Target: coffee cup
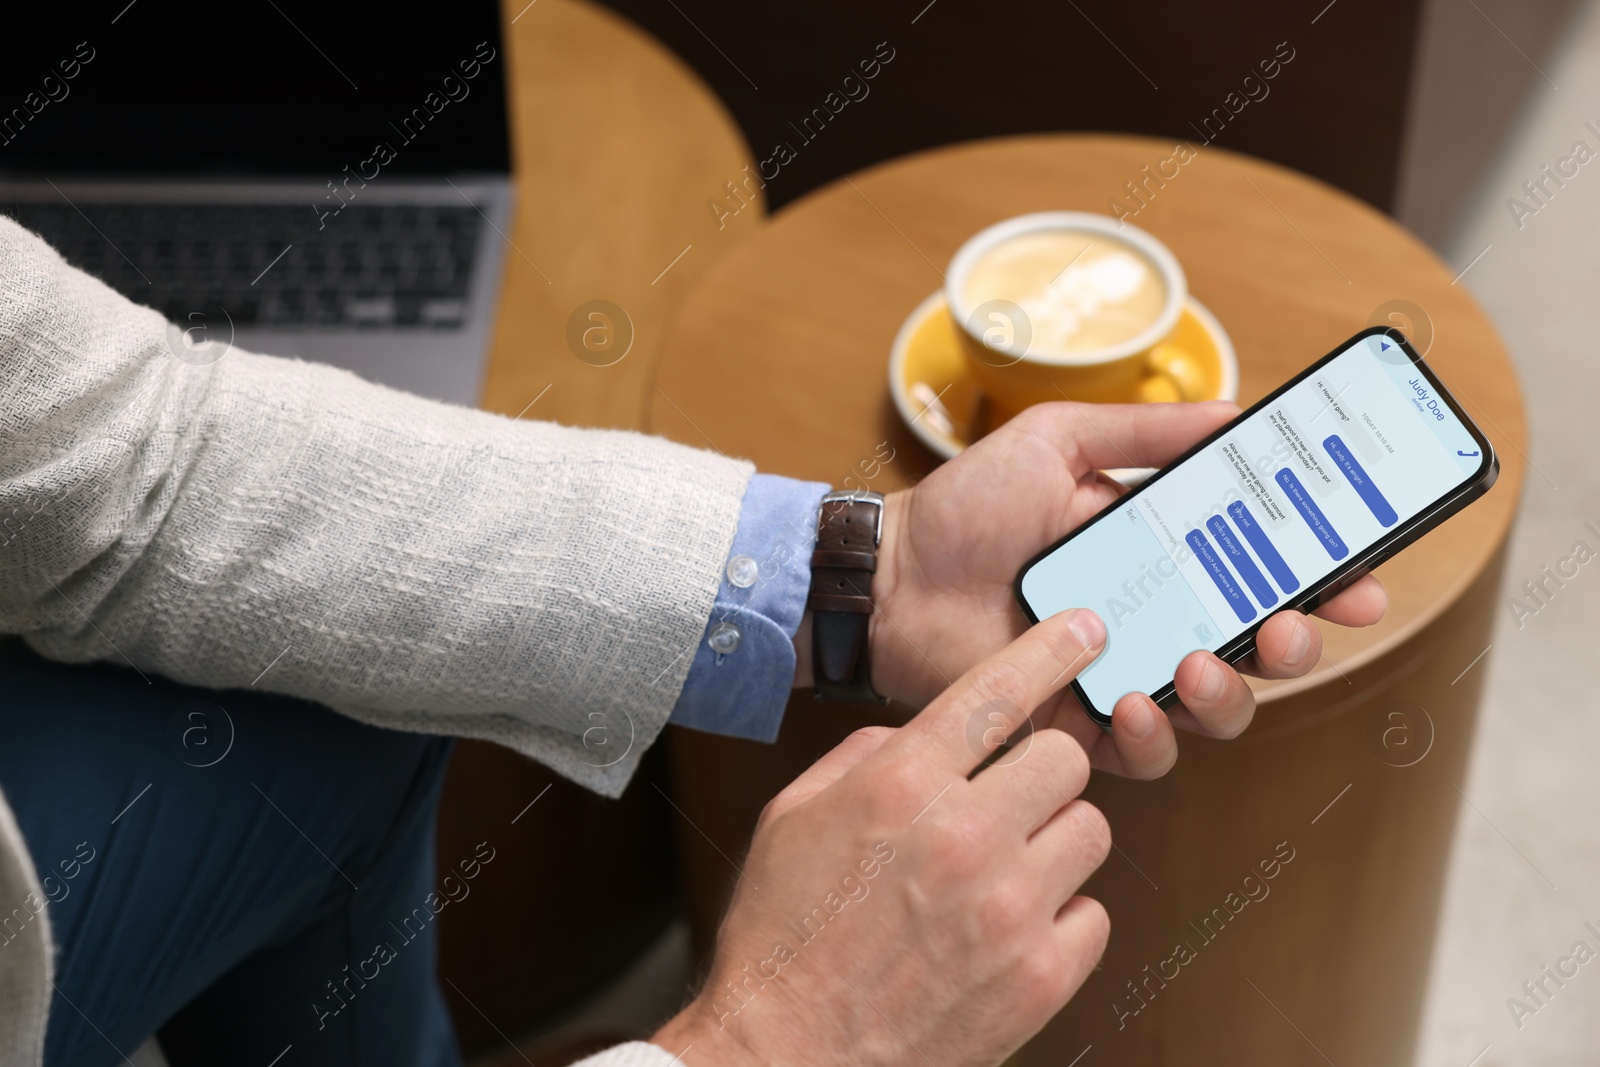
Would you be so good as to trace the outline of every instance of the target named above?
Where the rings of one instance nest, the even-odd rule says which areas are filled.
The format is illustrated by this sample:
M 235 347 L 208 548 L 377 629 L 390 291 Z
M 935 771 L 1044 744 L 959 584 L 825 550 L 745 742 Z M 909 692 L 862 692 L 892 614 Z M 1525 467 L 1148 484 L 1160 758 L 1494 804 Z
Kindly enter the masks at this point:
M 945 299 L 970 364 L 999 421 L 1035 403 L 1065 399 L 1099 402 L 1123 402 L 1182 395 L 1165 381 L 1161 343 L 1177 327 L 1187 299 L 1186 277 L 1171 251 L 1146 232 L 1103 215 L 1080 212 L 1043 212 L 1008 219 L 978 232 L 958 250 L 946 274 Z

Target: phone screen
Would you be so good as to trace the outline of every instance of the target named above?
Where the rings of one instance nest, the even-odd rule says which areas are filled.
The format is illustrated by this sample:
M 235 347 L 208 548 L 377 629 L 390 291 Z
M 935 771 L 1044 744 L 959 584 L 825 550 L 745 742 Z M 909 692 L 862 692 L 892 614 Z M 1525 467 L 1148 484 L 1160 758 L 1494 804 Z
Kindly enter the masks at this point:
M 1196 649 L 1220 650 L 1280 608 L 1302 602 L 1383 542 L 1396 540 L 1492 468 L 1492 448 L 1409 347 L 1392 334 L 1369 332 L 1358 336 L 1030 564 L 1017 581 L 1019 598 L 1036 620 L 1073 607 L 1090 607 L 1102 616 L 1108 635 L 1105 651 L 1076 680 L 1091 714 L 1104 721 L 1119 698 L 1134 690 L 1160 697 L 1184 657 Z

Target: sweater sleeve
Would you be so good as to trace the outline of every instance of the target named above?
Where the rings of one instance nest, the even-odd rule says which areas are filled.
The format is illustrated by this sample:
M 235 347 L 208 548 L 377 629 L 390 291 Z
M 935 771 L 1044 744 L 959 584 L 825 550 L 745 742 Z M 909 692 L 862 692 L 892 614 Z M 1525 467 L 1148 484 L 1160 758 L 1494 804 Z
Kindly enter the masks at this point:
M 673 708 L 715 599 L 751 465 L 638 434 L 523 422 L 392 391 L 331 367 L 231 350 L 202 367 L 157 312 L 137 306 L 66 263 L 36 236 L 0 217 L 0 631 L 22 634 L 43 655 L 66 661 L 104 660 L 209 688 L 253 687 L 315 700 L 353 717 L 391 728 L 485 738 L 509 745 L 599 793 L 618 795 Z
M 677 1056 L 656 1045 L 644 1042 L 629 1042 L 603 1051 L 588 1057 L 578 1063 L 573 1067 L 684 1067 L 684 1061 Z

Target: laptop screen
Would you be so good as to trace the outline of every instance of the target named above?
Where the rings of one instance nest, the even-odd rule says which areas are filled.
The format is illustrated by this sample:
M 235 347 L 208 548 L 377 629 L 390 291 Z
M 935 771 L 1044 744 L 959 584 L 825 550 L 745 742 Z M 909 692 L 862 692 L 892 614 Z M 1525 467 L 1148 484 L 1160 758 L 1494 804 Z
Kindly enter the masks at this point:
M 509 171 L 505 76 L 499 5 L 492 0 L 403 0 L 380 4 L 314 2 L 310 0 L 109 0 L 81 4 L 56 1 L 10 5 L 0 37 L 0 174 L 312 175 L 338 179 L 346 172 L 421 175 Z

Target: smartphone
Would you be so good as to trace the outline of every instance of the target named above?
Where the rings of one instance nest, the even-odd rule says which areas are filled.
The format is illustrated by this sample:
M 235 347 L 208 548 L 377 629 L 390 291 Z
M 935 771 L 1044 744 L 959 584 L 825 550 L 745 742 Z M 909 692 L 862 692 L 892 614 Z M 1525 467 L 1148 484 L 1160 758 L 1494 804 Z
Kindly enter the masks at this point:
M 1014 584 L 1017 599 L 1031 623 L 1073 607 L 1092 607 L 1104 621 L 1108 637 L 1103 653 L 1071 683 L 1087 715 L 1109 731 L 1114 704 L 1128 692 L 1146 692 L 1164 709 L 1176 704 L 1174 673 L 1186 654 L 1205 648 L 1232 664 L 1254 651 L 1256 633 L 1269 614 L 1287 608 L 1309 611 L 1487 491 L 1497 476 L 1498 462 L 1490 443 L 1398 329 L 1374 326 L 1344 343 L 1022 567 Z

